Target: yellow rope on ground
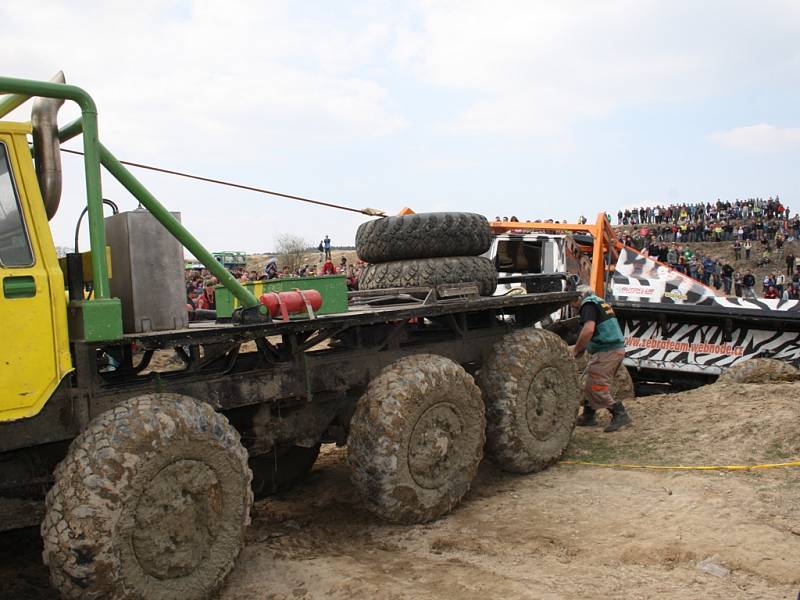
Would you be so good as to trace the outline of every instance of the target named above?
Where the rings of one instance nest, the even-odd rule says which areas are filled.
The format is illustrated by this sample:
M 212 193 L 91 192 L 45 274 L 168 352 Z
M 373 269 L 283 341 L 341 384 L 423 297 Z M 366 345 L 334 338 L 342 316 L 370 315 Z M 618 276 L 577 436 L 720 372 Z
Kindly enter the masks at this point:
M 685 471 L 694 470 L 700 471 L 721 470 L 738 471 L 792 467 L 800 467 L 800 461 L 781 463 L 750 465 L 726 465 L 704 466 L 673 466 L 651 465 L 642 465 L 618 463 L 599 463 L 583 461 L 563 460 L 558 463 L 569 465 L 582 465 L 609 468 L 636 469 L 659 470 L 681 470 Z

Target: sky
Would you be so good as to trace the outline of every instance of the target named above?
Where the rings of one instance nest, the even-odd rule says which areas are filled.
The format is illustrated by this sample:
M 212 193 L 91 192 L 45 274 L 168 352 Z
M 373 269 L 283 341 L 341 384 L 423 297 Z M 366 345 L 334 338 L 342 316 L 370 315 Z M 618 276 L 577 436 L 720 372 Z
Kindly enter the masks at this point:
M 575 219 L 631 206 L 779 195 L 789 207 L 800 208 L 800 1 L 626 0 L 540 2 L 535 0 L 334 2 L 318 0 L 298 2 L 87 1 L 53 2 L 0 2 L 0 32 L 6 49 L 0 56 L 0 74 L 43 80 L 63 69 L 68 82 L 88 90 L 98 104 L 101 141 L 119 158 L 360 208 L 371 207 L 393 214 L 405 207 L 425 211 L 467 211 L 525 219 Z M 298 235 L 314 247 L 326 233 L 335 245 L 351 245 L 363 215 L 136 170 L 135 175 L 211 250 L 272 251 L 280 234 Z M 56 245 L 73 246 L 75 223 L 85 201 L 81 158 L 64 154 L 64 191 L 61 208 L 51 223 Z M 106 173 L 103 179 L 104 196 L 131 211 L 138 203 Z M 63 125 L 80 114 L 74 105 L 65 104 L 58 119 Z M 11 115 L 18 120 L 29 120 L 30 102 Z M 80 150 L 79 139 L 64 146 Z

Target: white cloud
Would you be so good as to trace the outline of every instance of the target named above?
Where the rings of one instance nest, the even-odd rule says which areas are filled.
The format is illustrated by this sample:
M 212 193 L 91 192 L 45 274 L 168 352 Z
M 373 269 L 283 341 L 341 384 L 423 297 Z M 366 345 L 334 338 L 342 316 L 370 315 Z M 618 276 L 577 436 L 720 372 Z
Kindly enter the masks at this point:
M 798 68 L 794 48 L 799 26 L 797 3 L 772 1 L 759 6 L 738 2 L 717 3 L 661 2 L 650 0 L 567 1 L 558 3 L 504 0 L 488 3 L 477 0 L 450 0 L 420 3 L 422 26 L 400 35 L 392 57 L 432 85 L 458 90 L 470 96 L 469 104 L 449 120 L 448 129 L 466 133 L 530 136 L 560 136 L 580 122 L 602 118 L 625 108 L 705 98 L 722 89 L 752 84 L 768 72 L 771 77 Z M 753 31 L 770 31 L 770 36 L 753 36 Z M 784 44 L 792 44 L 787 52 L 782 52 Z
M 779 152 L 800 149 L 800 128 L 781 128 L 762 123 L 754 125 L 735 128 L 725 131 L 717 132 L 710 134 L 709 138 L 716 143 L 730 148 L 755 152 Z
M 364 68 L 376 60 L 387 42 L 387 26 L 373 18 L 344 18 L 341 28 L 330 28 L 324 21 L 292 14 L 292 5 L 284 2 L 179 3 L 150 0 L 134 3 L 112 2 L 86 5 L 83 14 L 66 3 L 47 2 L 32 12 L 12 3 L 3 9 L 4 17 L 14 25 L 1 29 L 5 46 L 27 50 L 5 53 L 0 62 L 2 73 L 41 79 L 63 68 L 69 81 L 88 89 L 98 102 L 103 136 L 111 147 L 141 150 L 145 147 L 194 152 L 174 132 L 192 132 L 192 139 L 212 138 L 246 130 L 251 135 L 236 138 L 241 151 L 264 149 L 264 145 L 322 143 L 384 136 L 405 126 L 402 116 L 389 105 L 390 98 L 385 87 L 364 73 Z M 80 31 L 80 38 L 66 43 L 58 31 Z M 137 148 L 136 140 L 146 140 Z

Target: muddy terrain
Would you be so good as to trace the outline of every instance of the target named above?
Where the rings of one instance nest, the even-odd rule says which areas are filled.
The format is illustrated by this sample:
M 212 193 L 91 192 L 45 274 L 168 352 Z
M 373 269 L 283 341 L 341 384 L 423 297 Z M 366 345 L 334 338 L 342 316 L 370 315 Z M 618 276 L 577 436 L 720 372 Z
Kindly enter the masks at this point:
M 220 596 L 225 600 L 280 599 L 496 599 L 605 598 L 797 598 L 800 584 L 800 467 L 750 471 L 680 471 L 638 470 L 561 464 L 534 476 L 511 476 L 484 462 L 465 502 L 450 515 L 433 523 L 417 526 L 394 526 L 382 522 L 363 511 L 349 482 L 344 449 L 327 447 L 308 478 L 291 492 L 255 503 L 247 545 Z M 715 385 L 680 394 L 649 396 L 628 403 L 635 425 L 610 436 L 597 428 L 577 430 L 565 459 L 591 462 L 660 465 L 714 465 L 774 463 L 800 460 L 800 383 Z M 0 598 L 54 598 L 36 554 L 40 546 L 35 531 L 29 530 L 0 537 Z

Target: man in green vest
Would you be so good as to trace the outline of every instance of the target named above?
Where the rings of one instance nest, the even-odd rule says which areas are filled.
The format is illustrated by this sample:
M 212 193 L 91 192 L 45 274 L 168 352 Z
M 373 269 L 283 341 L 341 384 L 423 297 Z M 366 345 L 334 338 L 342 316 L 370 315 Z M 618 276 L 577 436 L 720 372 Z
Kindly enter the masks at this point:
M 586 349 L 590 355 L 585 374 L 583 412 L 576 424 L 580 426 L 597 426 L 596 411 L 602 409 L 608 409 L 612 416 L 612 421 L 605 427 L 604 432 L 613 432 L 632 422 L 621 401 L 617 401 L 612 396 L 610 386 L 617 371 L 620 367 L 625 354 L 625 344 L 622 331 L 610 305 L 594 294 L 589 286 L 581 285 L 576 288 L 580 295 L 573 303 L 574 308 L 580 307 L 580 316 L 581 330 L 573 351 L 574 357 L 579 358 Z

